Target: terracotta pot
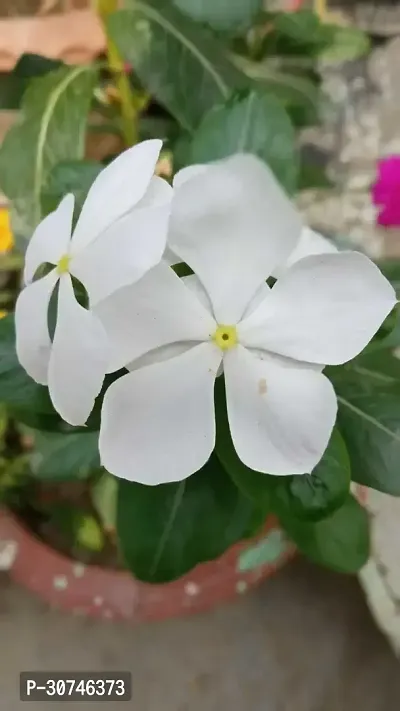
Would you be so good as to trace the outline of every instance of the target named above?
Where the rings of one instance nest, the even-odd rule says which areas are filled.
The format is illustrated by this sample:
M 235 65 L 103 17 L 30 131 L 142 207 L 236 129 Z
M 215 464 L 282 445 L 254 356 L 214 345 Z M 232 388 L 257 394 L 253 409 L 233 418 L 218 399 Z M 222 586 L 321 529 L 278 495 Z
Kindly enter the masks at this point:
M 39 15 L 32 17 L 12 17 L 0 18 L 0 71 L 10 71 L 23 53 L 35 53 L 62 60 L 67 63 L 79 64 L 89 62 L 104 50 L 105 44 L 103 32 L 99 21 L 95 13 L 88 9 L 86 10 L 73 10 L 62 13 L 47 15 Z
M 294 554 L 294 546 L 285 539 L 275 520 L 269 519 L 262 535 L 256 539 L 235 545 L 218 560 L 199 565 L 193 571 L 174 582 L 162 585 L 145 584 L 137 581 L 128 573 L 78 563 L 57 552 L 33 535 L 14 514 L 4 508 L 0 513 L 0 569 L 9 571 L 11 578 L 52 605 L 70 612 L 109 619 L 118 619 L 133 622 L 163 619 L 205 610 L 244 592 L 272 574 Z

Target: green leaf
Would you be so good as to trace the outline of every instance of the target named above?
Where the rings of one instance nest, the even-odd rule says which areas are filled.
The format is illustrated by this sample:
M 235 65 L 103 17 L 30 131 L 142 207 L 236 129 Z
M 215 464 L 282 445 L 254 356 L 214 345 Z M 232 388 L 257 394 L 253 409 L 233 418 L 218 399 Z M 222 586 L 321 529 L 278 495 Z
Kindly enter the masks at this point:
M 298 191 L 314 189 L 332 189 L 333 184 L 326 174 L 324 167 L 307 162 L 306 156 L 301 162 L 298 183 Z
M 227 99 L 235 88 L 246 86 L 248 82 L 246 78 L 229 60 L 222 46 L 212 35 L 165 0 L 128 0 L 133 9 L 120 11 L 111 15 L 108 21 L 108 31 L 126 61 L 130 63 L 146 89 L 174 115 L 184 129 L 191 131 L 196 127 L 203 116 L 212 106 Z
M 98 449 L 98 432 L 60 434 L 56 433 L 34 432 L 35 450 L 32 456 L 32 467 L 34 475 L 41 479 L 62 481 L 72 479 L 84 479 L 100 468 L 100 461 Z
M 343 504 L 349 493 L 351 478 L 350 463 L 345 444 L 338 431 L 334 430 L 328 447 L 322 459 L 311 474 L 280 477 L 275 477 L 276 483 L 273 493 L 273 506 L 277 514 L 301 519 L 317 521 L 326 517 Z
M 371 45 L 370 39 L 366 33 L 360 29 L 350 26 L 346 27 L 342 27 L 335 25 L 331 25 L 332 35 L 332 42 L 319 53 L 319 58 L 332 63 L 341 63 L 355 60 L 365 55 L 369 52 Z
M 63 196 L 70 192 L 74 194 L 76 201 L 76 207 L 78 211 L 82 208 L 84 201 L 91 186 L 95 179 L 102 170 L 103 166 L 100 162 L 92 161 L 80 161 L 65 161 L 58 164 L 51 170 L 44 190 L 42 194 L 42 200 L 43 212 L 46 214 L 55 209 Z
M 180 577 L 199 563 L 217 558 L 228 548 L 247 534 L 255 508 L 247 498 L 243 497 L 220 465 L 213 454 L 207 464 L 199 471 L 184 481 L 152 487 L 119 480 L 117 520 L 117 531 L 121 550 L 126 563 L 134 575 L 141 580 L 154 583 L 166 582 Z
M 369 525 L 367 513 L 350 494 L 343 505 L 327 518 L 317 522 L 306 522 L 292 517 L 281 517 L 281 523 L 300 551 L 314 562 L 342 573 L 357 573 L 367 561 L 369 556 Z
M 34 53 L 24 53 L 19 58 L 13 70 L 12 74 L 18 77 L 28 79 L 32 79 L 36 77 L 44 76 L 51 72 L 64 66 L 67 66 L 60 60 L 53 59 Z
M 290 114 L 301 125 L 314 124 L 320 119 L 321 93 L 316 83 L 306 76 L 302 74 L 294 72 L 292 66 L 286 67 L 283 58 L 269 58 L 256 62 L 242 56 L 235 55 L 234 59 L 236 64 L 248 77 L 256 82 L 265 93 L 278 100 Z
M 216 30 L 229 32 L 246 29 L 251 25 L 252 21 L 263 7 L 263 0 L 200 0 L 173 0 L 176 7 L 186 14 L 191 17 L 194 21 L 207 24 Z
M 105 471 L 101 476 L 98 481 L 93 484 L 91 488 L 91 497 L 96 510 L 102 522 L 105 531 L 114 532 L 116 528 L 117 496 L 118 488 L 117 479 Z
M 354 366 L 348 369 L 330 369 L 330 376 L 334 383 L 338 396 L 339 408 L 338 422 L 341 433 L 344 438 L 350 458 L 352 474 L 352 479 L 357 482 L 389 494 L 400 496 L 400 383 L 392 380 L 385 381 L 385 375 L 367 368 L 361 370 Z
M 212 109 L 203 120 L 194 136 L 191 151 L 191 163 L 204 163 L 223 158 L 238 152 L 248 152 L 259 156 L 269 165 L 282 185 L 291 193 L 295 189 L 298 170 L 298 162 L 295 147 L 295 133 L 288 114 L 279 102 L 261 91 L 251 91 L 247 96 L 229 101 L 227 104 Z
M 379 385 L 389 385 L 394 381 L 400 383 L 400 362 L 399 358 L 395 357 L 390 350 L 378 348 L 370 351 L 366 351 L 348 364 L 347 370 L 350 370 L 361 378 L 367 378 Z
M 275 16 L 274 25 L 275 32 L 288 38 L 297 44 L 304 45 L 323 45 L 330 42 L 332 37 L 332 31 L 331 27 L 321 22 L 317 14 L 311 10 L 304 10 L 293 13 L 279 13 Z
M 47 181 L 51 170 L 56 164 L 64 160 L 77 159 L 83 157 L 86 121 L 97 76 L 97 72 L 90 66 L 62 68 L 32 81 L 24 97 L 20 120 L 12 127 L 6 136 L 0 149 L 0 187 L 12 203 L 13 211 L 13 229 L 20 244 L 22 238 L 27 239 L 42 217 L 41 200 L 41 192 Z
M 378 262 L 378 266 L 384 275 L 390 282 L 394 288 L 396 292 L 398 298 L 400 298 L 400 260 L 396 259 L 387 260 Z
M 19 109 L 23 95 L 27 86 L 27 80 L 21 77 L 16 76 L 12 73 L 0 73 L 0 109 L 3 110 L 11 110 L 10 111 Z
M 0 109 L 11 110 L 16 110 L 20 108 L 23 96 L 28 86 L 30 79 L 37 76 L 42 76 L 55 69 L 63 66 L 63 62 L 46 58 L 39 55 L 31 54 L 25 54 L 20 57 L 13 70 L 7 73 L 0 73 Z
M 77 517 L 75 524 L 75 540 L 76 544 L 88 550 L 98 552 L 103 549 L 105 542 L 105 538 L 104 533 L 96 520 L 93 516 L 83 515 L 81 517 Z

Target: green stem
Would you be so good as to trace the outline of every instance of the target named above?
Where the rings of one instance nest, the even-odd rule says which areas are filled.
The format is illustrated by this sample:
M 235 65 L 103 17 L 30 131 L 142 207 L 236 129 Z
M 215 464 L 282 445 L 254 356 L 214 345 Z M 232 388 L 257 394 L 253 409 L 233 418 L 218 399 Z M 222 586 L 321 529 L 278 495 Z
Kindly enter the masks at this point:
M 107 26 L 107 17 L 118 9 L 118 0 L 93 0 L 95 8 L 103 25 L 104 31 L 106 36 L 108 67 L 115 79 L 115 83 L 120 96 L 121 106 L 122 130 L 124 141 L 127 147 L 134 145 L 138 140 L 138 114 L 134 97 L 131 90 L 129 79 L 125 71 L 123 60 L 115 43 L 109 36 Z

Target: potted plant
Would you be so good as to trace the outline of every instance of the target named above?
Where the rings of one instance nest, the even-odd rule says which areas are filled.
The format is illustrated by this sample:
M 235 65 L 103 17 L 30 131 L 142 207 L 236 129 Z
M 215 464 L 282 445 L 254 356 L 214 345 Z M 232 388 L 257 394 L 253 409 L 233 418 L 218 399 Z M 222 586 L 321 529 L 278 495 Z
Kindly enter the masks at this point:
M 327 179 L 297 153 L 297 131 L 318 120 L 320 100 L 315 59 L 334 45 L 341 29 L 321 24 L 312 13 L 260 13 L 257 3 L 245 3 L 230 15 L 215 2 L 200 9 L 186 2 L 161 3 L 148 0 L 117 11 L 112 2 L 97 3 L 107 38 L 107 56 L 88 66 L 64 66 L 36 56 L 24 56 L 9 79 L 24 93 L 18 122 L 8 133 L 0 150 L 0 187 L 9 200 L 16 251 L 2 257 L 6 315 L 0 322 L 0 400 L 3 404 L 1 492 L 5 503 L 0 520 L 0 565 L 29 588 L 64 608 L 110 618 L 153 619 L 204 608 L 252 586 L 292 555 L 295 546 L 312 559 L 341 572 L 354 573 L 367 561 L 369 540 L 367 515 L 351 493 L 351 481 L 396 494 L 400 488 L 396 474 L 398 362 L 392 354 L 397 338 L 394 290 L 374 265 L 361 255 L 339 255 L 334 247 L 301 225 L 287 194 Z M 230 354 L 242 352 L 241 322 L 256 317 L 258 305 L 251 300 L 254 279 L 275 297 L 302 256 L 328 253 L 315 263 L 340 265 L 330 296 L 334 308 L 342 298 L 342 318 L 358 298 L 362 322 L 353 325 L 357 343 L 337 332 L 340 353 L 323 361 L 319 354 L 297 355 L 272 344 L 271 368 L 285 369 L 284 379 L 259 371 L 255 405 L 236 407 L 234 385 L 245 382 L 245 372 L 227 381 Z M 87 137 L 97 137 L 100 129 L 117 138 L 119 148 L 96 160 L 87 158 Z M 192 273 L 197 272 L 221 316 L 211 310 Z M 219 279 L 231 285 L 229 300 L 217 305 Z M 185 379 L 185 366 L 202 353 L 200 370 Z M 246 268 L 250 280 L 245 304 L 237 301 Z M 203 270 L 199 248 L 207 247 L 211 278 Z M 270 243 L 279 253 L 263 272 Z M 267 423 L 257 403 L 276 408 Z M 225 235 L 225 257 L 217 270 L 220 240 Z M 251 269 L 242 245 L 245 234 L 251 254 Z M 265 440 L 256 437 L 261 419 L 267 430 Z M 179 377 L 159 368 L 179 365 Z M 242 433 L 253 425 L 253 445 Z M 157 400 L 164 387 L 171 388 L 167 400 Z M 347 287 L 349 273 L 360 291 Z M 275 441 L 266 457 L 267 437 Z M 282 411 L 279 402 L 293 392 Z M 273 390 L 279 379 L 285 392 Z M 319 401 L 321 386 L 328 401 Z

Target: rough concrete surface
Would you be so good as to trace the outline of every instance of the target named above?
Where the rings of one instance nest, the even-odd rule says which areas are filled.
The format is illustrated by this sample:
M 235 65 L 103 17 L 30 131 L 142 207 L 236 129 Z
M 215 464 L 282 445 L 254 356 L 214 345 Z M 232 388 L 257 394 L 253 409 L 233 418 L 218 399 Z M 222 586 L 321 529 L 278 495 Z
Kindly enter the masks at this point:
M 301 560 L 296 560 L 257 590 L 226 606 L 209 613 L 183 619 L 132 627 L 68 616 L 58 611 L 50 611 L 42 604 L 9 582 L 6 576 L 0 578 L 0 711 L 56 709 L 66 708 L 62 703 L 26 703 L 18 701 L 18 675 L 20 670 L 131 670 L 133 675 L 133 701 L 117 703 L 73 703 L 72 710 L 105 709 L 120 711 L 129 708 L 141 711 L 312 711 L 397 711 L 400 707 L 400 677 L 398 664 L 385 641 L 373 624 L 355 579 L 338 576 L 315 568 Z

